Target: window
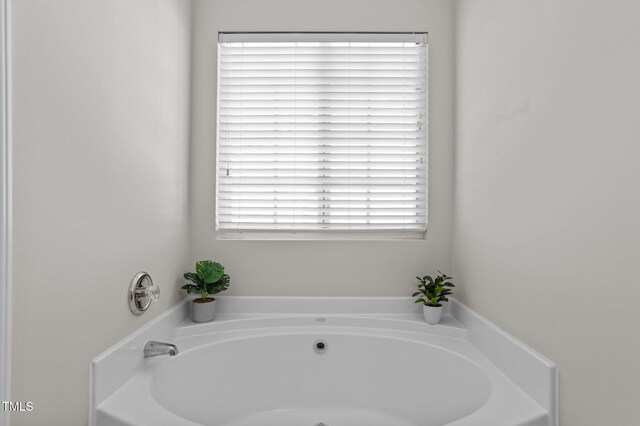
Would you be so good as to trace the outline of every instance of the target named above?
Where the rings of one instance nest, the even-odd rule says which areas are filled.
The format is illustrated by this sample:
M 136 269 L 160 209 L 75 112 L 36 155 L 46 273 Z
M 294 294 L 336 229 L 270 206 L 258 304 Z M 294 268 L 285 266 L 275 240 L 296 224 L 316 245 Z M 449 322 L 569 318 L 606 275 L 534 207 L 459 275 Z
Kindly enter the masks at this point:
M 304 237 L 319 238 L 423 238 L 427 223 L 427 43 L 425 33 L 398 34 L 258 33 L 220 33 L 218 43 L 216 225 L 220 237 L 237 238 L 266 236 L 288 238 Z

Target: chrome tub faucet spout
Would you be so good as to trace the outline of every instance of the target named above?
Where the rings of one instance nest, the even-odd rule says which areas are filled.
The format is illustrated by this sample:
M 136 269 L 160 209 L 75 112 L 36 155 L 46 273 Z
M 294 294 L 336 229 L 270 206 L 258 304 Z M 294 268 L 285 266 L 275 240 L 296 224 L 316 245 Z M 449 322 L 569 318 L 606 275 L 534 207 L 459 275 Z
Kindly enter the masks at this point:
M 161 355 L 165 355 L 174 356 L 178 354 L 178 348 L 172 344 L 155 341 L 146 341 L 143 352 L 144 354 L 144 358 L 153 357 Z

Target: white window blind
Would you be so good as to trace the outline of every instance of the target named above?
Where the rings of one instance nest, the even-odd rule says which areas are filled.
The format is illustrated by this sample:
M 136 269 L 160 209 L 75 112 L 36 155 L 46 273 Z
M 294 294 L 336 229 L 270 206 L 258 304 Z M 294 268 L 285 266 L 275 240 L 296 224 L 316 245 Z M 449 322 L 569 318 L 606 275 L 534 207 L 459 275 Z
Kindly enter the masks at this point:
M 427 226 L 427 34 L 251 34 L 221 33 L 218 45 L 216 223 L 220 236 L 265 235 L 347 235 L 421 238 Z

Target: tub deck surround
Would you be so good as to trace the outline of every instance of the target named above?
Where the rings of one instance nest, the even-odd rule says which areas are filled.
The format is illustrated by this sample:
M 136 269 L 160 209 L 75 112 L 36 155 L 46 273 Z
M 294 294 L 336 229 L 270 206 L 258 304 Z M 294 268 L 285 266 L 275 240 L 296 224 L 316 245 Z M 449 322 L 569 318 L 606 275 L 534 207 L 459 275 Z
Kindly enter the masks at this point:
M 553 364 L 453 299 L 447 306 L 441 324 L 432 326 L 425 323 L 420 308 L 409 298 L 297 298 L 220 296 L 216 321 L 197 325 L 189 319 L 188 301 L 182 302 L 96 358 L 91 365 L 90 426 L 197 425 L 235 426 L 302 425 L 352 426 L 363 424 L 374 426 L 479 426 L 557 426 L 557 369 Z M 175 357 L 142 358 L 142 349 L 147 339 L 175 343 L 181 352 Z M 428 417 L 429 408 L 422 402 L 429 393 L 444 395 L 436 408 L 439 416 Z M 319 338 L 327 343 L 327 351 L 321 354 L 314 352 L 313 345 Z M 431 361 L 431 376 L 422 375 Z M 347 373 L 351 379 L 340 383 Z

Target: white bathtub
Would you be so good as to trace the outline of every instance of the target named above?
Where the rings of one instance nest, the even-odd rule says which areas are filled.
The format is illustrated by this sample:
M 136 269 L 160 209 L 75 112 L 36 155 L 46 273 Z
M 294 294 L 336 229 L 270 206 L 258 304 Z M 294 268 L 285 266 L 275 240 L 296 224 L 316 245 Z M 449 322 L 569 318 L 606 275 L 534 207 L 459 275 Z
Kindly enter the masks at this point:
M 186 320 L 174 327 L 170 341 L 178 346 L 180 352 L 176 357 L 162 356 L 140 360 L 134 374 L 94 408 L 96 412 L 91 421 L 97 426 L 194 426 L 365 426 L 548 426 L 554 424 L 551 415 L 489 360 L 468 338 L 468 331 L 451 317 L 446 317 L 444 325 L 430 326 L 414 316 L 389 314 L 357 316 L 329 315 L 222 315 L 214 323 L 195 325 Z M 106 354 L 121 360 L 134 348 L 139 349 L 147 336 L 143 333 L 128 343 L 122 342 L 120 355 Z M 319 340 L 325 344 L 325 352 L 317 353 L 315 345 Z

